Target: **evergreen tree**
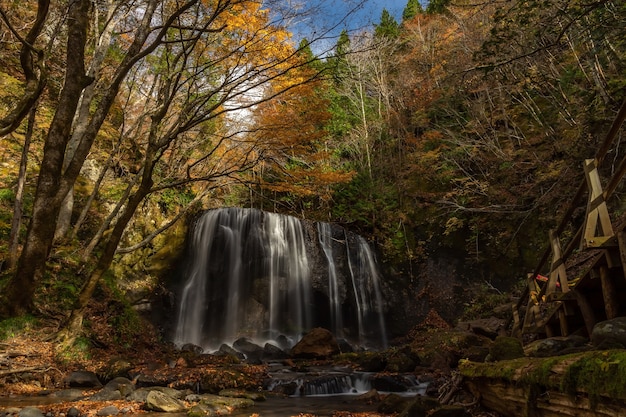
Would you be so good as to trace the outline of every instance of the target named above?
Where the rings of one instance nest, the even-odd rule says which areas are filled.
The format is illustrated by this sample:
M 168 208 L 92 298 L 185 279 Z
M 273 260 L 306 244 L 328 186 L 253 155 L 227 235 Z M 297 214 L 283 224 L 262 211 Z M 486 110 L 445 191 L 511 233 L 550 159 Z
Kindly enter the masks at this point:
M 431 0 L 428 5 L 425 11 L 429 14 L 437 14 L 444 13 L 446 9 L 446 7 L 450 4 L 450 0 Z
M 375 36 L 379 38 L 383 37 L 392 38 L 398 38 L 400 30 L 398 22 L 395 19 L 388 11 L 387 9 L 383 9 L 379 25 L 375 25 Z
M 411 19 L 417 15 L 418 14 L 423 12 L 423 9 L 419 1 L 420 0 L 409 0 L 403 12 L 402 17 L 403 22 Z

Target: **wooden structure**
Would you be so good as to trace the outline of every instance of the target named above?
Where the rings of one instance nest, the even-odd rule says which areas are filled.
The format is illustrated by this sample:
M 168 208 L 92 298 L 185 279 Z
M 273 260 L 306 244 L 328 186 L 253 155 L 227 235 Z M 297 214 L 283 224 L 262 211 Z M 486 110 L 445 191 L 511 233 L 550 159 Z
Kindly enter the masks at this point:
M 604 189 L 598 169 L 602 164 L 626 117 L 626 100 L 620 110 L 602 146 L 594 158 L 584 161 L 585 180 L 581 184 L 568 210 L 557 228 L 549 232 L 550 245 L 533 273 L 528 274 L 528 286 L 520 299 L 513 307 L 513 318 L 512 335 L 517 336 L 531 335 L 540 338 L 583 333 L 590 337 L 594 325 L 601 321 L 626 315 L 626 216 L 613 224 L 606 204 L 626 173 L 626 156 L 619 164 Z M 561 235 L 571 222 L 574 211 L 582 206 L 585 193 L 587 197 L 585 220 L 563 251 L 561 244 Z M 550 257 L 551 261 L 546 278 L 540 275 Z

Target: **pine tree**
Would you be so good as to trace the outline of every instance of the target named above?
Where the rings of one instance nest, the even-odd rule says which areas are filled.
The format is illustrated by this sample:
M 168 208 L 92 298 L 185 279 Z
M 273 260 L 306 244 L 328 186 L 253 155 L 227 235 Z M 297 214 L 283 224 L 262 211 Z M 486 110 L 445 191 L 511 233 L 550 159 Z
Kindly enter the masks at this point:
M 402 17 L 402 22 L 407 21 L 411 19 L 417 15 L 418 14 L 423 13 L 423 9 L 419 1 L 420 0 L 409 0 L 403 12 Z
M 388 11 L 387 9 L 383 9 L 379 25 L 375 25 L 375 36 L 381 38 L 381 37 L 394 38 L 398 38 L 400 30 L 398 22 L 395 19 Z

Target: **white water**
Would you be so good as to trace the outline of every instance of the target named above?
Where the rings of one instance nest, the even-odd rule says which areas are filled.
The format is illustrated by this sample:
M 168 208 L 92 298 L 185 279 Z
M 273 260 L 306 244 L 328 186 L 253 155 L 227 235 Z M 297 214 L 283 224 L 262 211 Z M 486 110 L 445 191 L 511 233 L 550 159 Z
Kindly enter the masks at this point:
M 307 237 L 300 219 L 251 209 L 228 208 L 208 211 L 197 221 L 190 246 L 190 254 L 178 303 L 177 324 L 173 341 L 179 346 L 189 342 L 207 349 L 215 349 L 222 343 L 232 344 L 237 338 L 245 336 L 257 340 L 276 339 L 280 334 L 297 341 L 303 333 L 317 326 L 329 328 L 338 337 L 351 336 L 353 342 L 364 344 L 372 343 L 386 347 L 386 335 L 382 311 L 383 305 L 379 282 L 380 278 L 373 255 L 366 241 L 359 237 L 351 249 L 346 238 L 341 254 L 333 253 L 330 224 L 318 223 L 316 240 L 314 236 Z M 313 250 L 307 240 L 315 243 L 328 262 L 327 290 L 313 287 L 312 267 L 307 249 Z M 323 312 L 321 307 L 313 304 L 313 291 L 327 292 L 329 311 Z M 341 255 L 348 260 L 343 272 L 338 271 L 335 258 Z

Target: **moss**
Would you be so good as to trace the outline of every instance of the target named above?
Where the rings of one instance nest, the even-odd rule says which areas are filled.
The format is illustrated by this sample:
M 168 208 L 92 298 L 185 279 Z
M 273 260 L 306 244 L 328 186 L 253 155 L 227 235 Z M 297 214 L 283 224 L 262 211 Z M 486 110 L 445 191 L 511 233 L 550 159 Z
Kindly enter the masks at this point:
M 602 395 L 612 398 L 624 398 L 626 395 L 626 362 L 626 351 L 622 350 L 613 350 L 609 351 L 601 351 L 593 352 L 580 358 L 579 360 L 570 365 L 562 379 L 561 386 L 562 391 L 570 394 L 574 394 L 578 391 L 583 391 L 588 393 L 592 406 L 596 405 L 600 396 Z
M 519 358 L 524 356 L 524 351 L 521 343 L 519 339 L 511 337 L 498 336 L 494 341 L 490 349 L 490 353 L 491 359 L 496 361 L 514 359 Z
M 18 334 L 27 331 L 36 325 L 37 321 L 34 317 L 29 315 L 17 317 L 7 319 L 0 321 L 0 340 L 6 340 L 17 335 Z

